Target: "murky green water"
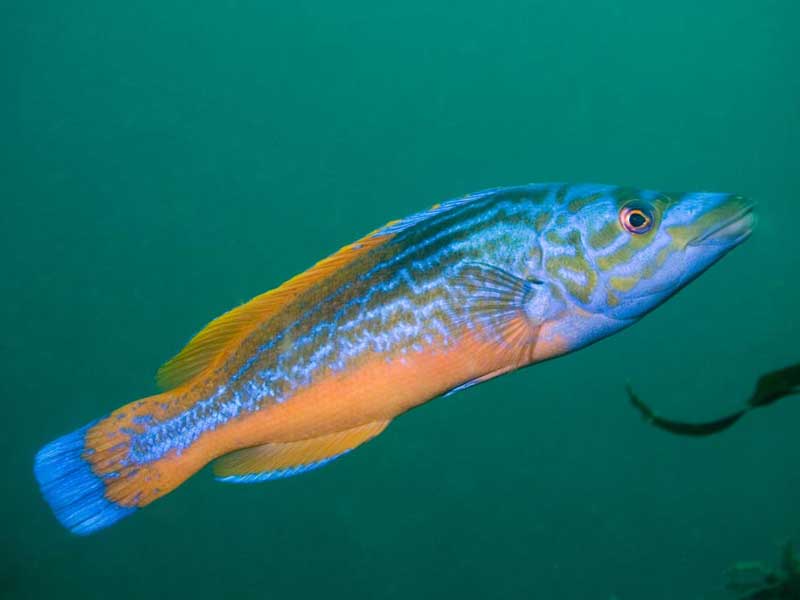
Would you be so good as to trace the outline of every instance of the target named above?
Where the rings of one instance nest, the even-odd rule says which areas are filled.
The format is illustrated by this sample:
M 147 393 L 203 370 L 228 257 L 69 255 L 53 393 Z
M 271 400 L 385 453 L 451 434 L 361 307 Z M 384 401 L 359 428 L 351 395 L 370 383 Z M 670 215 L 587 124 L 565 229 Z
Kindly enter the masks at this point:
M 794 1 L 552 2 L 230 2 L 115 3 L 22 2 L 0 8 L 0 107 L 1 397 L 3 402 L 0 595 L 17 598 L 503 598 L 635 600 L 722 598 L 723 570 L 737 559 L 774 557 L 778 542 L 799 539 L 800 402 L 790 400 L 746 419 L 729 432 L 709 441 L 674 438 L 646 427 L 627 404 L 622 387 L 628 377 L 657 408 L 679 418 L 713 418 L 741 403 L 759 373 L 799 360 L 800 250 L 800 57 Z M 99 535 L 83 539 L 63 532 L 38 494 L 31 461 L 39 446 L 121 404 L 153 392 L 155 368 L 210 318 L 283 280 L 378 225 L 453 196 L 491 186 L 550 180 L 615 182 L 667 190 L 709 189 L 745 193 L 759 201 L 760 227 L 749 242 L 636 327 L 581 352 L 433 402 L 401 418 L 375 442 L 328 468 L 297 478 L 248 487 L 220 485 L 204 471 L 167 498 Z

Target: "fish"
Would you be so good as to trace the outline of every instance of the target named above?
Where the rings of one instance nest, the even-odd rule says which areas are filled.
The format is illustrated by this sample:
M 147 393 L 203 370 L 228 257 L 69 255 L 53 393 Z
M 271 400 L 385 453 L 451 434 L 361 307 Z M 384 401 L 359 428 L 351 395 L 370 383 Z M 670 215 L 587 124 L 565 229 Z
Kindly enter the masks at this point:
M 161 392 L 130 403 L 44 446 L 34 457 L 34 473 L 44 497 L 61 525 L 77 535 L 86 535 L 110 526 L 170 492 L 211 462 L 219 482 L 252 483 L 292 476 L 324 466 L 381 434 L 394 418 L 436 397 L 454 393 L 509 372 L 583 348 L 634 324 L 750 236 L 754 223 L 753 204 L 742 196 L 726 193 L 666 193 L 616 185 L 548 183 L 495 188 L 452 199 L 379 228 L 275 288 L 214 319 L 156 373 Z

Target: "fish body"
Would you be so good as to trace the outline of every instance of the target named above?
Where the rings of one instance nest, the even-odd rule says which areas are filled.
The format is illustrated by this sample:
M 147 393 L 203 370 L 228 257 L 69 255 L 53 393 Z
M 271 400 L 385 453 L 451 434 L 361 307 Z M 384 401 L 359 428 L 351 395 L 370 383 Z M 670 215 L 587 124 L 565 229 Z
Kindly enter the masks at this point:
M 35 471 L 45 496 L 62 524 L 82 535 L 109 525 L 175 488 L 215 458 L 215 472 L 222 481 L 251 482 L 287 476 L 321 466 L 379 434 L 396 416 L 435 397 L 591 344 L 635 322 L 685 285 L 749 235 L 752 225 L 751 205 L 742 198 L 726 194 L 670 194 L 606 185 L 537 184 L 484 191 L 451 201 L 378 229 L 279 287 L 214 320 L 158 372 L 163 393 L 125 405 L 104 418 L 46 445 L 36 457 Z

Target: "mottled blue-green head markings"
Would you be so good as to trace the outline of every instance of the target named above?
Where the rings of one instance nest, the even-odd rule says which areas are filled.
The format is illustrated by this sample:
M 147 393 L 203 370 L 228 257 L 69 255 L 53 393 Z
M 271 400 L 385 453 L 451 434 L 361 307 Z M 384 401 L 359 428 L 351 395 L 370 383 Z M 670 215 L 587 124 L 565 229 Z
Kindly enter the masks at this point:
M 690 193 L 666 194 L 654 191 L 602 185 L 567 186 L 558 197 L 558 206 L 547 207 L 558 216 L 544 227 L 540 238 L 543 271 L 537 275 L 555 287 L 568 304 L 587 316 L 601 316 L 616 322 L 632 322 L 659 305 L 749 236 L 753 225 L 752 205 L 742 197 L 723 193 Z M 607 333 L 611 325 L 598 325 L 598 338 Z M 571 323 L 561 328 L 568 333 L 578 323 Z
M 448 202 L 380 230 L 376 235 L 396 234 L 392 243 L 403 250 L 399 256 L 410 261 L 414 289 L 423 290 L 416 301 L 430 302 L 433 297 L 441 299 L 441 331 L 452 331 L 460 322 L 516 347 L 522 339 L 535 341 L 537 347 L 524 355 L 534 360 L 550 357 L 588 345 L 629 325 L 667 299 L 748 236 L 753 224 L 750 204 L 741 197 L 719 193 L 688 193 L 674 194 L 608 185 L 533 184 L 524 186 L 492 189 Z M 530 327 L 523 333 L 515 316 L 521 312 Z

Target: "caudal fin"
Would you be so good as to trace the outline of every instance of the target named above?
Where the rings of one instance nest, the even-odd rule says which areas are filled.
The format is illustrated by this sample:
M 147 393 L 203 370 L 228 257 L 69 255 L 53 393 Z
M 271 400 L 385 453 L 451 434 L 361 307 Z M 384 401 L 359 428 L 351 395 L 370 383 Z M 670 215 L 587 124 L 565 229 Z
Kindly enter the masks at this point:
M 175 418 L 181 415 L 184 407 L 166 392 L 136 401 L 118 409 L 106 417 L 53 441 L 42 448 L 35 457 L 34 472 L 46 500 L 62 525 L 78 535 L 85 535 L 109 526 L 176 488 L 214 457 L 197 444 L 177 451 L 168 447 L 159 453 L 143 453 L 142 448 L 151 449 L 173 434 Z
M 86 426 L 59 438 L 43 447 L 36 455 L 34 465 L 34 473 L 46 500 L 62 525 L 74 533 L 81 535 L 87 535 L 97 530 L 111 525 L 136 511 L 135 506 L 124 506 L 110 500 L 106 496 L 107 487 L 105 481 L 93 471 L 92 464 L 86 459 L 94 453 L 86 444 L 86 432 L 96 424 L 92 423 Z

